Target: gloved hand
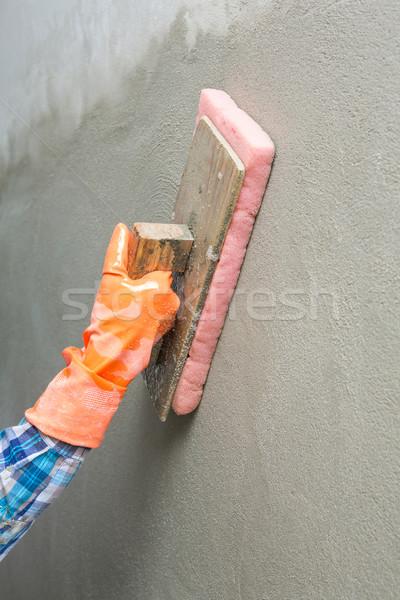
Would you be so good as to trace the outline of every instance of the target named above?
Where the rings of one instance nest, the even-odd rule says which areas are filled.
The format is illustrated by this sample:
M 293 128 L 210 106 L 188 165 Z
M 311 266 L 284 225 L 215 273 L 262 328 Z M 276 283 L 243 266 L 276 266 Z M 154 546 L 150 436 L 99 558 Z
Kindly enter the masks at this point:
M 25 412 L 26 419 L 46 434 L 74 445 L 95 448 L 101 444 L 106 430 L 130 381 L 148 365 L 153 344 L 172 327 L 179 304 L 179 298 L 171 289 L 172 277 L 171 272 L 154 271 L 137 280 L 130 280 L 127 271 L 129 242 L 131 234 L 125 225 L 119 224 L 115 229 L 108 248 L 103 269 L 103 276 L 93 308 L 89 327 L 83 333 L 84 348 L 67 347 L 63 352 L 67 366 L 51 382 L 32 408 Z

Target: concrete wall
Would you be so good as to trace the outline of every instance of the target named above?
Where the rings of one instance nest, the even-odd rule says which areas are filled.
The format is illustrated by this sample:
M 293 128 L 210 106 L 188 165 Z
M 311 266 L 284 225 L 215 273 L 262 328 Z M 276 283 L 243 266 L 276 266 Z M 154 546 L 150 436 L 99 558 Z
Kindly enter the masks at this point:
M 101 448 L 93 452 L 65 494 L 41 518 L 0 567 L 2 599 L 212 600 L 395 599 L 399 593 L 398 429 L 399 295 L 398 109 L 399 91 L 394 75 L 398 66 L 399 6 L 396 0 L 353 2 L 268 0 L 136 2 L 6 2 L 0 8 L 1 205 L 0 214 L 1 345 L 0 349 L 1 427 L 16 423 L 62 365 L 61 349 L 78 344 L 87 321 L 63 321 L 63 315 L 75 312 L 61 302 L 65 289 L 96 286 L 110 235 L 117 221 L 169 219 L 193 130 L 201 87 L 224 88 L 272 137 L 278 148 L 271 178 L 248 251 L 231 312 L 218 346 L 200 409 L 192 416 L 158 423 L 140 377 L 131 386 Z M 93 293 L 84 298 L 90 307 Z

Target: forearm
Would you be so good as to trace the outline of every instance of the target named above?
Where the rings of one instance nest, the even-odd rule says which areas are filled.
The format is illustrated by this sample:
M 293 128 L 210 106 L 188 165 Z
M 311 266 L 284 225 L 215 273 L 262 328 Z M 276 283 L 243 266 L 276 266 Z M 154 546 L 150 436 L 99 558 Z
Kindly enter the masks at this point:
M 35 520 L 61 493 L 69 483 L 81 465 L 89 449 L 75 446 L 46 436 L 23 418 L 19 425 L 5 429 L 0 432 L 0 561 L 26 533 Z

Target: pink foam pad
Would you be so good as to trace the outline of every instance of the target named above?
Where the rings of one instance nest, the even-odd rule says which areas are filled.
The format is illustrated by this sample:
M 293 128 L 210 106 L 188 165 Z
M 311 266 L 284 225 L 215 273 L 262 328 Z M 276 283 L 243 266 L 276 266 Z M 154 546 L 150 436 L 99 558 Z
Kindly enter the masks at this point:
M 236 285 L 248 242 L 251 234 L 254 222 L 262 200 L 274 155 L 274 145 L 270 138 L 253 119 L 237 106 L 226 92 L 218 90 L 206 89 L 201 92 L 197 122 L 204 115 L 210 119 L 237 154 L 245 166 L 245 175 L 243 184 L 213 277 L 206 300 L 185 365 L 176 390 L 172 406 L 176 414 L 186 414 L 194 410 L 199 404 L 212 359 L 224 322 L 232 295 Z

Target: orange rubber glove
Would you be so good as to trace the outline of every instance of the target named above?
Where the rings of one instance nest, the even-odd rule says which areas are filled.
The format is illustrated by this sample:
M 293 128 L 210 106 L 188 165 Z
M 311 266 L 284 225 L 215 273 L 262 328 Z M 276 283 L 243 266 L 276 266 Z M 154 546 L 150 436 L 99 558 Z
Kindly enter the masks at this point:
M 137 280 L 130 280 L 127 271 L 129 242 L 131 234 L 125 225 L 119 224 L 115 229 L 108 248 L 103 269 L 103 276 L 93 308 L 89 327 L 83 333 L 84 348 L 68 347 L 62 352 L 67 365 L 51 382 L 32 408 L 25 412 L 26 419 L 46 434 L 74 445 L 95 448 L 101 444 L 106 430 L 131 380 L 148 365 L 153 344 L 172 327 L 179 304 L 179 298 L 171 289 L 172 277 L 171 272 L 154 271 Z

